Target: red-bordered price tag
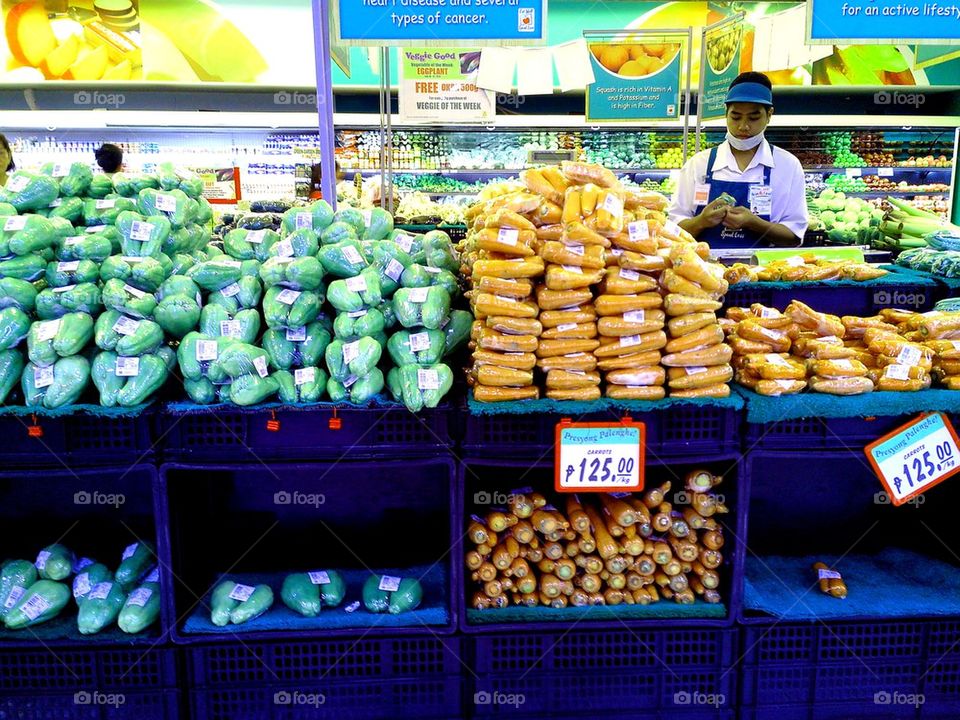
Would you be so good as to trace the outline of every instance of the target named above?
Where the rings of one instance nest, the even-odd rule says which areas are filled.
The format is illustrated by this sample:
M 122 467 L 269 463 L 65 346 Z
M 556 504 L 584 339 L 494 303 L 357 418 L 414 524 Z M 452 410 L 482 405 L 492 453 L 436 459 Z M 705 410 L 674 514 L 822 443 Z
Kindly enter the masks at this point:
M 948 418 L 942 412 L 924 415 L 896 429 L 865 447 L 865 453 L 878 477 L 885 488 L 893 505 L 900 506 L 960 471 L 960 440 Z
M 556 425 L 555 463 L 555 489 L 559 492 L 579 492 L 638 491 L 643 489 L 645 466 L 645 424 L 627 419 L 617 422 L 583 423 L 561 422 Z

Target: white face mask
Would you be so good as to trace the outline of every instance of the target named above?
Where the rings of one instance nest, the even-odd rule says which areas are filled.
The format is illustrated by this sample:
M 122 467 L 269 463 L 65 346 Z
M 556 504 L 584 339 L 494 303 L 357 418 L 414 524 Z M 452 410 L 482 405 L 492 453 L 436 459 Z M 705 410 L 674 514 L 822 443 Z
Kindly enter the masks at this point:
M 764 139 L 764 134 L 763 132 L 745 139 L 740 139 L 733 135 L 728 131 L 726 135 L 726 139 L 730 146 L 736 150 L 745 151 L 753 149 L 760 145 Z

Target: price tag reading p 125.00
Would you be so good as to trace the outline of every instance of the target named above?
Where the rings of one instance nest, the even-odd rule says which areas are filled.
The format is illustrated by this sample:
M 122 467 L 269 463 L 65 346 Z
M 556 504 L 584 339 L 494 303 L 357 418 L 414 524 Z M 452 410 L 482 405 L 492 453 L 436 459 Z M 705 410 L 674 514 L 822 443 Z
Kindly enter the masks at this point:
M 914 497 L 925 492 L 960 470 L 960 442 L 950 421 L 941 413 L 933 413 L 921 417 L 900 427 L 876 441 L 866 446 L 865 453 L 886 490 L 893 505 L 902 505 Z
M 555 473 L 555 488 L 558 492 L 623 491 L 638 491 L 644 487 L 644 470 L 645 424 L 625 420 L 620 422 L 596 423 L 578 423 L 560 422 L 556 428 Z

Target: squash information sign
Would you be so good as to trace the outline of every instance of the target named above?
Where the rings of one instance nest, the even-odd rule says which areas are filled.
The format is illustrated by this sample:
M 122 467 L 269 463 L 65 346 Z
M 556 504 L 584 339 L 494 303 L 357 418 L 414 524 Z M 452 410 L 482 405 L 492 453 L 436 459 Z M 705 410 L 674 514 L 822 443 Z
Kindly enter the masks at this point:
M 559 492 L 577 492 L 638 491 L 643 489 L 644 480 L 645 424 L 624 420 L 619 422 L 595 423 L 582 423 L 560 422 L 556 427 L 555 464 L 555 489 Z
M 865 447 L 867 457 L 885 488 L 893 505 L 901 505 L 960 471 L 960 443 L 951 422 L 941 412 L 923 416 L 897 429 Z

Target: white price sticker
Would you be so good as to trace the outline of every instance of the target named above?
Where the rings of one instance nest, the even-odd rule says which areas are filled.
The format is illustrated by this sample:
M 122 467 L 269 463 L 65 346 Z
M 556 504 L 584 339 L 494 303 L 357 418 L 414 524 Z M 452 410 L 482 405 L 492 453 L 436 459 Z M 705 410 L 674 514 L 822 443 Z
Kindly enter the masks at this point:
M 100 199 L 95 202 L 95 209 L 113 209 L 116 205 L 116 199 Z
M 418 388 L 421 390 L 436 390 L 440 388 L 440 382 L 437 370 L 431 369 L 420 369 L 417 371 L 418 383 Z
M 300 368 L 295 370 L 294 375 L 295 385 L 299 386 L 308 383 L 315 382 L 316 378 L 316 367 L 308 367 L 306 368 Z
M 159 583 L 159 567 L 156 565 L 146 578 L 144 582 L 148 582 Z
M 620 248 L 612 248 L 608 251 L 613 257 L 617 257 L 618 258 L 622 256 L 624 252 L 624 250 Z
M 10 178 L 6 184 L 6 190 L 10 192 L 20 192 L 26 188 L 29 185 L 30 181 L 29 177 L 22 175 L 18 175 Z
M 897 356 L 897 363 L 909 366 L 915 366 L 921 361 L 922 355 L 921 349 L 915 346 L 905 345 L 901 349 Z
M 362 310 L 353 311 L 346 313 L 347 317 L 354 319 L 367 315 L 368 311 L 367 309 L 360 309 Z
M 128 283 L 123 286 L 126 292 L 134 297 L 141 298 L 146 297 L 147 293 L 129 285 Z
M 641 309 L 624 312 L 623 316 L 625 321 L 629 323 L 637 323 L 641 324 L 645 322 L 645 310 Z
M 134 334 L 137 330 L 141 322 L 125 316 L 120 316 L 111 328 L 118 334 L 128 336 Z
M 754 314 L 759 317 L 765 319 L 779 317 L 780 315 L 779 311 L 773 308 L 759 307 L 754 310 Z
M 886 490 L 892 504 L 899 506 L 936 485 L 960 470 L 960 450 L 953 426 L 943 413 L 933 413 L 919 418 L 902 426 L 893 432 L 866 446 L 865 451 L 870 462 Z
M 76 287 L 76 284 L 69 285 L 50 289 L 54 293 L 64 293 L 73 289 Z
M 290 258 L 294 256 L 294 249 L 292 243 L 289 239 L 284 239 L 284 240 L 276 244 L 275 248 L 278 258 Z
M 306 340 L 306 326 L 302 326 L 297 328 L 288 328 L 285 334 L 286 340 L 293 342 L 301 342 Z
M 909 379 L 909 374 L 910 366 L 899 364 L 893 364 L 885 367 L 883 376 L 894 380 L 905 381 Z
M 701 366 L 689 366 L 685 368 L 685 372 L 687 376 L 700 374 L 707 372 L 707 367 Z
M 331 582 L 327 571 L 310 571 L 308 575 L 312 584 L 319 585 L 328 584 Z
M 52 177 L 64 177 L 68 175 L 70 171 L 70 164 L 58 163 L 53 166 Z
M 361 212 L 362 216 L 364 220 L 364 224 L 366 228 L 370 227 L 372 219 L 372 209 L 366 209 Z
M 895 174 L 893 168 L 886 167 L 878 168 L 877 173 L 879 177 L 891 177 Z
M 355 341 L 350 343 L 345 343 L 342 347 L 342 351 L 343 363 L 348 364 L 360 356 L 359 341 Z
M 296 291 L 288 288 L 286 288 L 277 293 L 276 300 L 284 304 L 291 305 L 300 297 L 301 293 L 300 291 Z
M 578 266 L 566 265 L 562 265 L 563 270 L 571 273 L 583 275 L 583 270 Z
M 640 345 L 642 342 L 642 337 L 639 335 L 634 335 L 630 336 L 620 337 L 620 345 L 623 347 L 630 347 Z
M 51 554 L 49 551 L 43 550 L 38 553 L 37 558 L 35 562 L 35 566 L 38 570 L 42 571 L 46 568 L 46 564 Z
M 516 246 L 519 238 L 519 230 L 514 228 L 499 228 L 497 239 L 500 243 L 512 246 Z
M 51 202 L 48 206 L 50 208 L 56 208 L 61 206 L 63 202 L 63 198 L 57 198 Z
M 400 262 L 392 258 L 389 262 L 384 270 L 384 275 L 395 281 L 399 281 L 402 274 L 405 268 Z
M 395 242 L 404 252 L 409 253 L 413 246 L 414 239 L 411 235 L 402 234 L 397 236 Z
M 249 599 L 255 590 L 255 587 L 238 583 L 229 594 L 229 598 L 240 602 L 244 602 Z
M 34 367 L 34 384 L 36 388 L 50 387 L 54 381 L 54 370 L 53 366 L 48 366 L 44 367 Z
M 171 195 L 160 193 L 156 195 L 156 202 L 155 204 L 157 209 L 164 212 L 175 212 L 177 208 L 177 203 L 176 198 Z
M 418 352 L 428 350 L 431 345 L 430 337 L 428 332 L 413 333 L 409 337 L 410 348 L 412 352 Z
M 100 582 L 92 588 L 87 596 L 87 600 L 103 599 L 107 598 L 113 586 L 113 582 Z
M 801 256 L 795 256 L 797 255 L 788 257 L 785 261 L 788 266 L 793 267 L 798 267 L 802 266 L 806 264 L 804 258 Z
M 359 251 L 351 245 L 348 245 L 342 248 L 342 254 L 347 261 L 352 264 L 360 264 L 365 262 Z
M 199 362 L 212 361 L 217 359 L 218 355 L 218 343 L 214 340 L 198 340 L 196 346 L 196 360 Z
M 500 302 L 510 304 L 518 304 L 519 300 L 517 298 L 504 296 L 500 295 L 493 296 Z
M 152 233 L 154 229 L 154 225 L 143 221 L 133 221 L 131 225 L 130 239 L 136 241 L 146 241 L 150 240 Z
M 670 234 L 675 236 L 679 236 L 682 232 L 682 228 L 676 223 L 671 221 L 667 221 L 664 225 L 665 231 Z
M 38 341 L 44 342 L 42 341 L 52 340 L 58 333 L 60 326 L 60 319 L 37 323 L 37 329 L 35 334 Z
M 577 325 L 576 323 L 564 323 L 556 326 L 556 330 L 561 333 L 576 329 Z
M 366 280 L 363 276 L 358 276 L 354 277 L 348 278 L 345 281 L 347 289 L 353 292 L 359 293 L 366 292 L 368 288 Z
M 239 339 L 242 333 L 239 321 L 235 320 L 229 320 L 225 321 L 221 321 L 219 327 L 220 335 L 226 337 L 237 339 Z
M 862 177 L 862 172 L 861 168 L 846 168 L 845 173 L 847 177 Z
M 127 597 L 126 605 L 131 606 L 144 607 L 153 595 L 153 591 L 149 588 L 137 588 Z
M 312 217 L 310 213 L 300 212 L 295 215 L 295 229 L 312 229 Z
M 833 579 L 843 579 L 840 573 L 834 570 L 824 569 L 818 569 L 818 580 Z
M 765 361 L 771 364 L 785 366 L 789 366 L 790 364 L 786 359 L 779 354 L 773 353 L 767 353 L 765 356 Z
M 27 618 L 31 620 L 35 620 L 50 608 L 51 604 L 40 594 L 34 594 L 19 608 Z
M 617 216 L 622 215 L 624 206 L 623 199 L 609 191 L 601 207 L 612 215 Z
M 407 301 L 414 303 L 423 303 L 427 301 L 429 288 L 410 288 L 407 297 Z
M 382 591 L 392 592 L 398 590 L 401 578 L 393 576 L 383 575 L 377 588 Z
M 11 232 L 23 230 L 26 224 L 27 218 L 26 216 L 11 216 L 6 218 L 3 228 L 5 232 Z
M 232 297 L 237 295 L 242 291 L 238 283 L 232 283 L 219 291 L 223 297 Z
M 358 381 L 359 377 L 355 375 L 350 375 L 347 379 L 343 381 L 344 388 L 348 389 Z
M 555 464 L 555 488 L 560 491 L 640 490 L 643 486 L 642 424 L 610 423 L 607 427 L 584 427 L 560 425 Z
M 115 373 L 117 377 L 136 377 L 139 373 L 139 367 L 140 357 L 118 357 L 116 363 L 116 369 Z
M 573 254 L 581 257 L 585 255 L 585 246 L 579 244 L 575 245 L 569 245 L 565 247 L 569 252 Z
M 262 244 L 265 238 L 266 230 L 260 229 L 262 230 L 251 230 L 246 232 L 246 241 L 251 244 Z
M 258 375 L 262 378 L 266 378 L 269 373 L 266 356 L 258 356 L 253 359 L 253 365 Z
M 776 341 L 781 341 L 784 337 L 784 333 L 763 327 L 760 327 L 757 331 L 764 336 L 770 339 Z
M 4 604 L 4 609 L 12 609 L 20 600 L 22 598 L 26 591 L 24 587 L 17 585 L 11 588 L 8 596 Z
M 76 576 L 73 587 L 73 594 L 75 598 L 86 595 L 90 591 L 91 587 L 89 579 L 89 575 L 86 571 Z
M 639 281 L 640 273 L 637 271 L 621 268 L 619 271 L 619 277 L 627 280 L 634 281 Z
M 430 274 L 434 274 L 435 275 L 440 274 L 444 270 L 441 268 L 432 267 L 428 266 L 423 266 L 423 270 Z
M 90 558 L 85 557 L 79 559 L 74 565 L 73 570 L 76 574 L 82 571 L 86 568 L 91 566 L 95 564 L 94 560 Z
M 63 240 L 63 246 L 67 247 L 75 245 L 85 240 L 86 239 L 85 235 L 81 235 L 77 236 L 72 236 L 68 237 Z M 89 234 L 90 229 L 86 230 Z
M 126 560 L 132 558 L 136 552 L 138 548 L 139 543 L 132 543 L 125 548 L 122 556 L 122 560 Z
M 61 272 L 65 273 L 70 272 L 74 272 L 79 269 L 80 261 L 78 260 L 71 261 L 62 261 L 57 263 L 56 268 L 57 272 Z

